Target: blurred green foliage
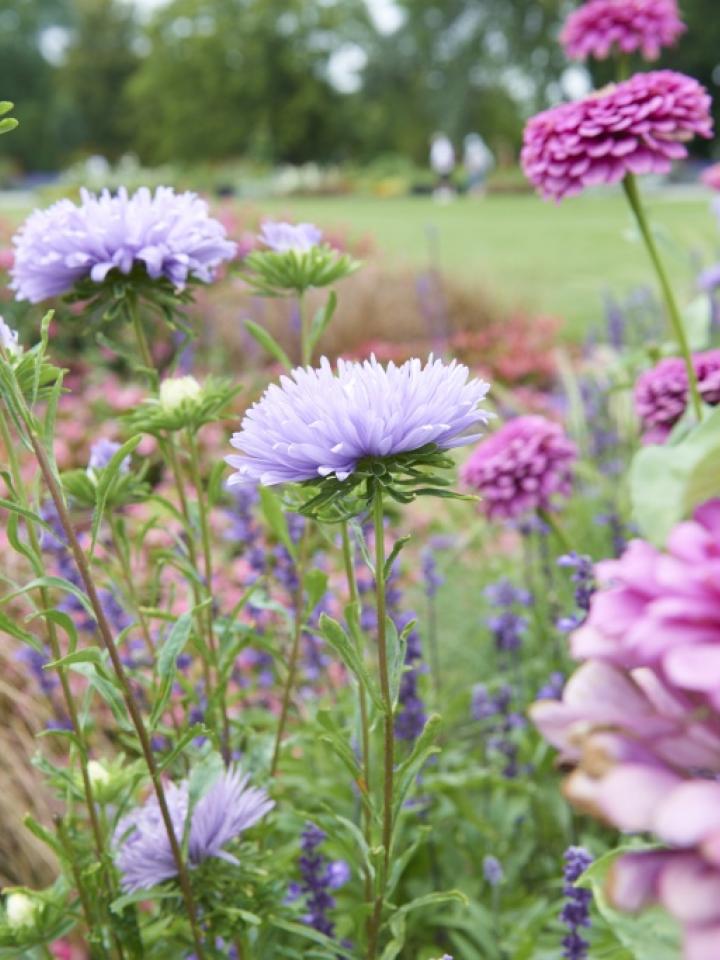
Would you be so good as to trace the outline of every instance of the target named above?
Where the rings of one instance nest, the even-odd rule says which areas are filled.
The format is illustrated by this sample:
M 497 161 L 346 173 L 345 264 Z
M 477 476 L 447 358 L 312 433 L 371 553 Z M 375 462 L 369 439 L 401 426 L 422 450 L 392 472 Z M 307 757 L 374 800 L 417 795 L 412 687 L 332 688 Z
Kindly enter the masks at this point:
M 502 160 L 513 156 L 519 145 L 524 116 L 563 95 L 557 80 L 566 65 L 556 39 L 560 21 L 572 4 L 559 0 L 395 0 L 397 28 L 381 29 L 361 0 L 169 0 L 159 5 L 121 0 L 0 0 L 0 90 L 15 103 L 22 128 L 0 146 L 0 157 L 10 158 L 22 170 L 52 170 L 93 153 L 113 160 L 133 151 L 145 164 L 218 162 L 237 157 L 260 164 L 365 162 L 393 153 L 424 164 L 430 135 L 441 128 L 457 140 L 472 129 L 482 133 Z M 714 0 L 685 0 L 682 8 L 691 29 L 666 62 L 695 75 L 714 90 L 720 34 Z M 606 71 L 598 70 L 596 80 L 606 79 Z

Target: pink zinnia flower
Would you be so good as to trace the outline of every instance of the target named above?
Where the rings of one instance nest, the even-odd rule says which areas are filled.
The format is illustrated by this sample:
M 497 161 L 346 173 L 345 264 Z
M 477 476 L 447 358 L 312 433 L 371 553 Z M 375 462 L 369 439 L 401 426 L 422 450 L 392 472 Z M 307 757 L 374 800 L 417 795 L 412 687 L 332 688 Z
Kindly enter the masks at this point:
M 693 520 L 678 524 L 670 535 L 666 553 L 643 541 L 634 539 L 620 559 L 601 562 L 595 568 L 599 585 L 607 587 L 594 593 L 587 619 L 572 638 L 572 650 L 575 657 L 601 659 L 627 669 L 651 665 L 675 689 L 691 693 L 716 710 L 720 709 L 720 500 L 711 500 L 696 510 Z
M 589 57 L 601 60 L 615 54 L 627 54 L 639 51 L 646 60 L 655 60 L 660 56 L 661 48 L 672 46 L 687 28 L 680 18 L 676 0 L 589 0 L 569 16 L 560 35 L 560 41 L 570 59 L 584 60 Z
M 688 400 L 688 378 L 684 361 L 676 356 L 662 359 L 655 367 L 642 373 L 636 382 L 634 390 L 635 410 L 643 425 L 643 440 L 647 443 L 663 443 L 674 426 L 685 412 Z M 698 388 L 703 402 L 713 406 L 720 403 L 720 350 L 712 350 L 692 356 L 698 382 Z
M 483 499 L 482 507 L 489 518 L 515 518 L 529 511 L 551 509 L 554 495 L 568 496 L 571 492 L 571 469 L 577 455 L 576 447 L 567 437 L 559 425 L 541 416 L 522 416 L 512 420 L 477 446 L 462 470 L 462 478 L 465 484 L 479 492 Z
M 716 191 L 720 191 L 720 163 L 717 163 L 704 170 L 700 177 L 702 184 Z M 1 263 L 2 252 L 0 250 L 0 261 Z
M 581 193 L 585 188 L 619 182 L 628 174 L 669 173 L 673 161 L 687 157 L 686 143 L 696 135 L 708 138 L 712 137 L 713 125 L 710 113 L 711 98 L 705 89 L 694 79 L 673 71 L 666 70 L 637 74 L 629 80 L 577 101 L 550 109 L 532 118 L 526 126 L 521 160 L 525 174 L 544 198 L 558 200 Z

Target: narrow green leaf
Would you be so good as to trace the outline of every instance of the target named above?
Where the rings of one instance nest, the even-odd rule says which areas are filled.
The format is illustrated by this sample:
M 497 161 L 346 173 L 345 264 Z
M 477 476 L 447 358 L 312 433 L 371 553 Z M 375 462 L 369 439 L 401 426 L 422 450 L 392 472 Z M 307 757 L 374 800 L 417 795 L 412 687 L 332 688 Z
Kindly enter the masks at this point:
M 407 535 L 396 540 L 388 557 L 385 563 L 384 570 L 384 577 L 386 581 L 391 573 L 395 561 L 406 544 L 412 539 L 412 535 Z
M 269 527 L 277 539 L 281 541 L 294 561 L 297 563 L 297 549 L 290 535 L 287 521 L 278 497 L 270 488 L 260 485 L 259 490 L 262 510 Z
M 335 291 L 331 291 L 325 306 L 318 309 L 312 321 L 309 340 L 311 351 L 314 350 L 322 336 L 332 320 L 337 304 L 337 296 Z
M 159 650 L 157 660 L 158 675 L 164 679 L 175 675 L 177 658 L 184 648 L 188 641 L 192 627 L 193 614 L 189 612 L 181 615 L 176 621 Z
M 421 769 L 429 757 L 439 750 L 434 744 L 442 721 L 440 715 L 436 713 L 429 716 L 420 735 L 416 740 L 410 754 L 398 767 L 395 778 L 395 784 L 393 794 L 393 803 L 397 816 L 405 800 L 407 794 Z
M 378 709 L 384 712 L 384 705 L 380 694 L 355 646 L 351 641 L 339 623 L 323 613 L 320 619 L 319 625 L 321 633 L 328 643 L 336 652 L 371 698 Z
M 107 467 L 103 469 L 97 486 L 96 497 L 96 504 L 92 524 L 90 555 L 94 554 L 98 534 L 103 517 L 108 496 L 120 473 L 123 461 L 128 456 L 132 454 L 142 440 L 142 435 L 136 435 L 124 443 L 112 457 Z
M 292 369 L 293 365 L 287 355 L 282 348 L 267 330 L 250 319 L 246 319 L 244 323 L 249 334 L 269 353 L 282 365 L 288 370 Z

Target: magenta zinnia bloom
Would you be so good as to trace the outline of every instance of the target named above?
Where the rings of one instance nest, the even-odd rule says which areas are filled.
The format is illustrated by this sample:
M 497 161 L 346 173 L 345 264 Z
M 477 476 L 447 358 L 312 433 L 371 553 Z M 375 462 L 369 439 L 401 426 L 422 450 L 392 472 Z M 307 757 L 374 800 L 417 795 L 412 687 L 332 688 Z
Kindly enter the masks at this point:
M 559 425 L 540 415 L 516 417 L 479 444 L 462 469 L 462 478 L 465 484 L 481 494 L 483 511 L 492 519 L 516 518 L 530 511 L 552 508 L 555 495 L 567 496 L 571 493 L 572 479 L 572 466 L 577 456 L 577 450 Z
M 672 46 L 686 29 L 679 15 L 676 0 L 589 0 L 568 17 L 559 39 L 570 59 L 584 60 L 589 57 L 601 60 L 615 54 L 628 54 L 639 51 L 646 60 L 654 60 L 659 57 L 662 48 Z
M 224 850 L 225 845 L 254 824 L 275 806 L 264 790 L 248 787 L 248 776 L 232 769 L 221 773 L 194 807 L 191 818 L 188 850 L 190 867 L 196 866 L 209 857 L 217 857 L 234 864 L 239 862 Z M 143 805 L 121 819 L 115 831 L 116 862 L 122 876 L 122 887 L 127 892 L 151 888 L 175 876 L 177 869 L 156 798 L 153 794 Z M 170 784 L 166 787 L 166 796 L 176 837 L 182 842 L 188 813 L 188 781 L 183 781 L 180 785 Z
M 674 426 L 683 415 L 687 406 L 689 390 L 686 366 L 682 358 L 670 357 L 662 360 L 654 367 L 642 373 L 636 382 L 634 390 L 635 409 L 643 425 L 643 440 L 647 443 L 663 443 Z M 702 401 L 710 405 L 720 404 L 720 350 L 712 350 L 692 356 Z
M 620 559 L 604 561 L 596 565 L 597 582 L 604 587 L 594 594 L 587 619 L 572 639 L 573 654 L 580 658 L 601 659 L 627 669 L 652 665 L 669 684 L 701 698 L 716 710 L 720 710 L 720 500 L 712 500 L 697 509 L 693 520 L 681 523 L 671 532 L 666 553 L 643 541 L 634 539 Z
M 294 225 L 286 222 L 264 221 L 258 240 L 272 251 L 280 253 L 292 251 L 303 253 L 308 251 L 321 243 L 323 235 L 321 230 L 313 224 L 307 223 L 301 223 Z
M 230 443 L 242 453 L 225 458 L 236 469 L 228 484 L 259 483 L 269 485 L 334 477 L 341 481 L 348 479 L 363 458 L 384 458 L 434 445 L 441 451 L 474 442 L 480 436 L 476 429 L 488 421 L 490 414 L 479 406 L 490 386 L 479 379 L 469 379 L 468 368 L 454 361 L 448 365 L 431 357 L 425 365 L 417 358 L 396 367 L 395 363 L 382 367 L 374 358 L 361 363 L 338 360 L 336 375 L 326 357 L 321 360 L 320 369 L 298 368 L 268 388 L 262 398 L 247 411 L 240 431 L 234 434 Z
M 71 291 L 78 282 L 86 278 L 100 284 L 114 271 L 127 275 L 139 264 L 151 279 L 166 278 L 175 288 L 182 289 L 190 279 L 211 283 L 218 265 L 234 257 L 237 245 L 227 240 L 224 227 L 209 215 L 207 204 L 192 193 L 176 194 L 172 188 L 160 187 L 154 193 L 143 187 L 130 197 L 123 187 L 115 197 L 105 190 L 98 196 L 83 190 L 79 207 L 66 198 L 43 210 L 32 213 L 14 239 L 15 253 L 11 286 L 18 299 L 36 303 Z
M 637 74 L 627 81 L 607 88 L 576 102 L 564 104 L 541 113 L 530 120 L 525 129 L 522 163 L 525 174 L 544 198 L 558 200 L 581 193 L 585 188 L 619 182 L 628 174 L 669 173 L 673 161 L 687 157 L 686 143 L 696 135 L 711 138 L 713 127 L 710 111 L 711 99 L 706 90 L 694 79 L 676 72 L 666 70 Z

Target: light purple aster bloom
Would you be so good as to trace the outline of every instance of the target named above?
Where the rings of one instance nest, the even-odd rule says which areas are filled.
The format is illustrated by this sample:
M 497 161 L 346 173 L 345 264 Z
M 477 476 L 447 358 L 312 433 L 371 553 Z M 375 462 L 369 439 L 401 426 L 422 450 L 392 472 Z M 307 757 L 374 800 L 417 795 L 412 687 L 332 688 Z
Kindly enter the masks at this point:
M 101 284 L 114 269 L 127 276 L 136 264 L 142 264 L 151 279 L 165 278 L 180 290 L 190 278 L 211 283 L 217 265 L 236 256 L 236 245 L 226 239 L 225 229 L 220 222 L 209 216 L 207 204 L 192 192 L 176 194 L 172 188 L 159 187 L 153 194 L 148 188 L 140 188 L 131 198 L 122 187 L 114 197 L 107 190 L 98 195 L 82 190 L 80 206 L 66 199 L 31 214 L 14 238 L 15 254 L 11 286 L 18 299 L 36 303 L 69 292 L 79 281 L 88 278 Z
M 17 356 L 21 350 L 18 339 L 18 332 L 12 329 L 4 320 L 0 315 L 0 345 L 8 356 L 12 357 Z
M 282 253 L 293 251 L 301 253 L 305 253 L 321 243 L 323 235 L 321 230 L 313 224 L 307 223 L 302 223 L 294 225 L 286 222 L 264 221 L 259 237 L 260 242 L 275 252 Z
M 196 804 L 191 815 L 188 850 L 190 867 L 195 867 L 209 857 L 218 857 L 236 865 L 237 860 L 223 849 L 226 844 L 254 824 L 275 805 L 264 790 L 248 786 L 248 777 L 235 768 L 222 773 Z M 122 875 L 122 887 L 127 892 L 148 889 L 174 877 L 177 871 L 170 844 L 162 819 L 156 797 L 152 795 L 143 805 L 121 819 L 115 831 L 116 863 Z M 181 839 L 184 835 L 189 803 L 188 780 L 177 785 L 169 784 L 165 791 L 171 818 L 176 836 Z
M 122 446 L 118 443 L 104 438 L 99 440 L 91 446 L 88 464 L 88 470 L 96 470 L 105 469 L 109 464 L 112 458 Z M 124 473 L 128 472 L 130 465 L 130 456 L 123 458 L 120 468 L 120 472 Z
M 299 367 L 270 387 L 244 417 L 241 431 L 234 434 L 230 443 L 242 453 L 225 459 L 237 471 L 229 478 L 229 485 L 258 482 L 267 486 L 334 476 L 342 482 L 354 472 L 359 461 L 367 457 L 381 458 L 414 451 L 433 443 L 442 451 L 474 442 L 481 434 L 472 431 L 488 422 L 491 415 L 479 406 L 489 390 L 489 384 L 469 376 L 468 368 L 454 361 L 449 365 L 431 356 L 425 365 L 418 359 L 382 367 L 374 357 L 362 363 L 338 360 L 337 376 L 325 357 L 317 369 Z

